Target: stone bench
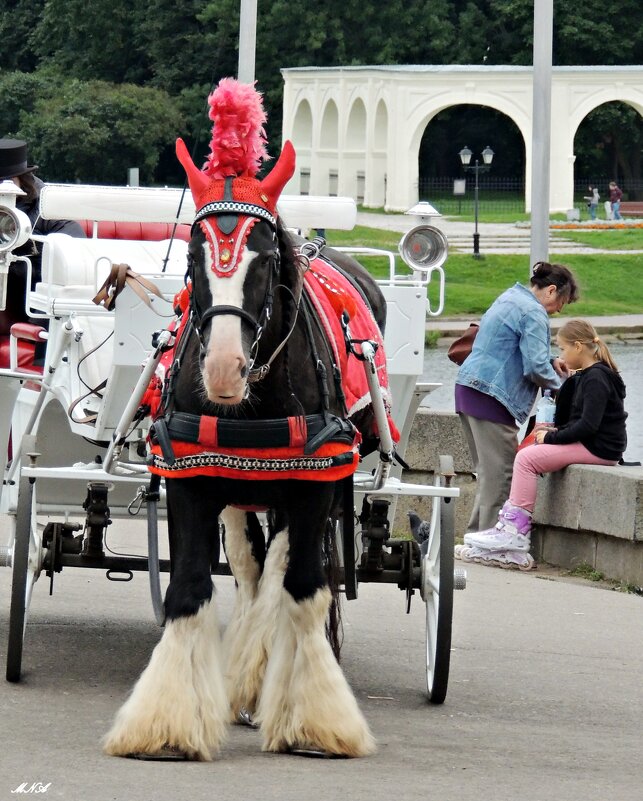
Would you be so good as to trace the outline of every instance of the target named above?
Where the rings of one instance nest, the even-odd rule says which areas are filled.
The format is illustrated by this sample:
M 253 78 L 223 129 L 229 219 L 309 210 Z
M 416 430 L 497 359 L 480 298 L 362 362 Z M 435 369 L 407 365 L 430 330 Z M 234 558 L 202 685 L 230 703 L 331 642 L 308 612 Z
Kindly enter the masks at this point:
M 643 586 L 643 467 L 608 467 L 573 465 L 563 470 L 540 478 L 534 521 L 532 552 L 536 560 L 569 569 L 588 564 L 607 577 Z M 454 456 L 455 484 L 462 490 L 456 506 L 456 537 L 462 537 L 468 521 L 475 493 L 475 484 L 469 452 L 458 415 L 447 412 L 438 412 L 422 407 L 415 417 L 405 458 L 412 469 L 404 472 L 403 480 L 415 483 L 432 483 L 440 453 L 450 453 Z M 413 507 L 425 520 L 430 514 L 430 499 L 400 498 L 393 527 L 394 531 L 407 531 L 406 511 Z

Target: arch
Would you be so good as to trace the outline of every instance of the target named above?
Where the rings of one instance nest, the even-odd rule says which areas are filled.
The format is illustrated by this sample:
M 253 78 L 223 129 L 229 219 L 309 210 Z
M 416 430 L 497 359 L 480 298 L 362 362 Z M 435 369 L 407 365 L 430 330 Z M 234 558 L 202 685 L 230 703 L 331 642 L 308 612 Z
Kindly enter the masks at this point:
M 308 148 L 312 147 L 313 126 L 313 117 L 310 102 L 306 99 L 302 99 L 298 105 L 294 117 L 292 129 L 292 136 L 300 148 Z
M 487 106 L 510 118 L 518 128 L 525 146 L 525 192 L 528 209 L 531 194 L 533 89 L 533 69 L 527 66 L 479 65 L 384 65 L 364 67 L 305 67 L 284 69 L 284 131 L 289 131 L 290 115 L 303 91 L 310 98 L 313 121 L 312 173 L 338 174 L 339 187 L 349 189 L 356 166 L 354 158 L 347 158 L 361 128 L 362 106 L 356 102 L 359 97 L 366 111 L 366 144 L 365 163 L 366 195 L 369 195 L 369 177 L 374 164 L 378 164 L 380 186 L 385 175 L 386 209 L 404 211 L 418 201 L 418 153 L 423 132 L 432 119 L 444 109 L 459 105 Z M 643 113 L 643 66 L 552 67 L 552 116 L 554 130 L 550 150 L 550 211 L 565 211 L 573 205 L 574 159 L 574 135 L 583 118 L 595 108 L 607 102 L 623 101 Z M 379 190 L 370 194 L 371 199 L 382 195 Z
M 639 200 L 643 193 L 641 173 L 643 138 L 643 109 L 637 104 L 619 100 L 614 100 L 596 106 L 581 120 L 574 132 L 574 186 L 580 208 L 587 193 L 587 187 L 591 185 L 599 190 L 603 202 L 608 199 L 608 187 L 610 180 L 615 180 L 625 191 L 627 200 Z
M 443 102 L 426 110 L 424 114 L 417 122 L 409 119 L 409 127 L 413 126 L 410 142 L 413 154 L 417 155 L 424 131 L 433 118 L 446 109 L 461 105 L 473 105 L 491 108 L 509 118 L 516 126 L 520 132 L 525 143 L 530 135 L 531 129 L 529 121 L 520 110 L 500 102 L 477 102 L 468 98 L 464 94 L 459 97 L 455 95 L 449 102 Z
M 345 143 L 348 150 L 364 150 L 366 146 L 366 131 L 367 117 L 365 105 L 361 97 L 357 97 L 353 103 L 349 112 Z
M 373 142 L 375 151 L 385 151 L 387 147 L 388 137 L 388 110 L 384 99 L 380 99 L 376 108 L 374 129 Z
M 320 135 L 320 148 L 337 150 L 339 142 L 339 115 L 337 105 L 333 99 L 329 99 L 326 104 L 321 118 Z

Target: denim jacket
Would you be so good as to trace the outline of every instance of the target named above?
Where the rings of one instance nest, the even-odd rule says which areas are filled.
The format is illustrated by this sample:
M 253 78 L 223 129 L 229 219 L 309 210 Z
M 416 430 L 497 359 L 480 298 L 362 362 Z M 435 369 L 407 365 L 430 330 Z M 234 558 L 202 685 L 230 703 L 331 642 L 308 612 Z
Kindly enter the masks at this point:
M 532 407 L 539 387 L 557 389 L 561 386 L 561 381 L 550 363 L 550 327 L 547 311 L 530 290 L 517 283 L 498 297 L 482 318 L 472 351 L 460 368 L 457 376 L 456 383 L 473 388 L 493 397 L 506 407 L 519 423 L 524 423 Z

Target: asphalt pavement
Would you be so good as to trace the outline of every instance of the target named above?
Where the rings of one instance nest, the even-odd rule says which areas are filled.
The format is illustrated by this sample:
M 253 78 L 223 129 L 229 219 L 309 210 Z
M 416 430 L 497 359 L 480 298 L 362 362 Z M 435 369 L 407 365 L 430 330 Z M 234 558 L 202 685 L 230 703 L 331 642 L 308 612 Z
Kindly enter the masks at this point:
M 235 725 L 219 759 L 212 763 L 145 762 L 103 756 L 99 742 L 161 635 L 152 615 L 146 574 L 137 574 L 130 583 L 108 582 L 103 572 L 66 567 L 57 578 L 52 598 L 44 575 L 36 585 L 25 642 L 23 682 L 15 685 L 0 680 L 2 717 L 0 801 L 15 799 L 39 781 L 42 798 L 70 801 L 221 801 L 324 799 L 330 801 L 418 801 L 433 798 L 463 801 L 575 801 L 640 798 L 643 700 L 643 598 L 563 578 L 554 572 L 524 574 L 471 565 L 467 589 L 456 594 L 451 675 L 447 700 L 441 707 L 428 704 L 424 692 L 424 606 L 417 595 L 407 617 L 404 594 L 392 585 L 361 584 L 357 601 L 345 603 L 343 667 L 379 744 L 376 756 L 357 760 L 321 760 L 261 752 L 258 732 Z M 118 520 L 110 530 L 111 547 L 136 551 L 145 538 L 140 525 Z M 3 666 L 10 592 L 10 570 L 0 570 L 0 656 Z M 229 619 L 235 588 L 230 577 L 217 579 L 221 623 Z

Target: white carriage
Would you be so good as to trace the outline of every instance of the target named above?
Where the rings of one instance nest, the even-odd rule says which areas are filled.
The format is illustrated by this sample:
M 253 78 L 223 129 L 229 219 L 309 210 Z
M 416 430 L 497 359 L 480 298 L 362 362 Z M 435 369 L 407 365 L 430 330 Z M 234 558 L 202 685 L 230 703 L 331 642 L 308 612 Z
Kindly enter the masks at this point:
M 13 569 L 6 679 L 19 681 L 28 608 L 35 581 L 45 572 L 51 580 L 64 566 L 104 568 L 110 578 L 126 578 L 135 570 L 148 570 L 156 619 L 162 621 L 159 573 L 170 566 L 158 557 L 156 521 L 164 516 L 163 491 L 157 496 L 149 493 L 145 446 L 149 419 L 134 419 L 139 402 L 160 357 L 167 333 L 158 338 L 173 316 L 173 298 L 184 284 L 186 242 L 77 239 L 53 233 L 43 242 L 42 281 L 26 298 L 29 315 L 48 320 L 48 331 L 30 335 L 48 340 L 43 374 L 26 373 L 17 366 L 17 337 L 11 337 L 12 366 L 0 370 L 0 449 L 11 441 L 12 457 L 6 470 L 0 508 L 10 522 L 9 536 L 0 553 L 0 564 Z M 454 589 L 465 586 L 463 571 L 453 572 L 454 502 L 460 491 L 452 485 L 453 467 L 451 457 L 443 457 L 433 486 L 406 484 L 401 479 L 402 468 L 393 462 L 391 437 L 383 436 L 380 459 L 374 455 L 365 460 L 355 478 L 355 529 L 349 520 L 337 524 L 343 567 L 343 587 L 348 599 L 356 598 L 359 581 L 395 582 L 407 592 L 408 601 L 417 588 L 426 604 L 427 688 L 430 701 L 441 704 L 447 691 Z M 415 413 L 423 397 L 437 385 L 417 383 L 422 373 L 428 284 L 438 277 L 440 302 L 432 314 L 440 313 L 444 292 L 443 253 L 430 253 L 433 246 L 447 250 L 439 235 L 424 227 L 415 233 L 416 241 L 429 247 L 410 260 L 413 270 L 402 275 L 396 268 L 398 255 L 390 253 L 390 276 L 380 282 L 389 310 L 385 342 L 395 421 L 402 435 L 396 451 L 403 457 Z M 103 220 L 175 221 L 179 191 L 51 186 L 45 189 L 42 200 L 43 216 Z M 354 201 L 334 198 L 307 199 L 282 197 L 279 206 L 287 224 L 296 227 L 352 228 L 355 218 Z M 112 519 L 126 517 L 143 506 L 147 507 L 149 557 L 117 557 L 104 552 L 104 532 Z M 433 500 L 429 538 L 419 547 L 413 540 L 392 537 L 388 526 L 400 495 L 430 496 Z M 113 265 L 123 263 L 153 283 L 163 297 L 125 287 L 111 312 L 91 301 Z M 371 384 L 380 431 L 388 432 L 378 383 Z M 367 497 L 372 512 L 368 521 L 358 519 L 363 497 Z M 181 220 L 192 222 L 194 209 L 186 199 Z M 356 257 L 376 255 L 377 251 L 359 249 Z

